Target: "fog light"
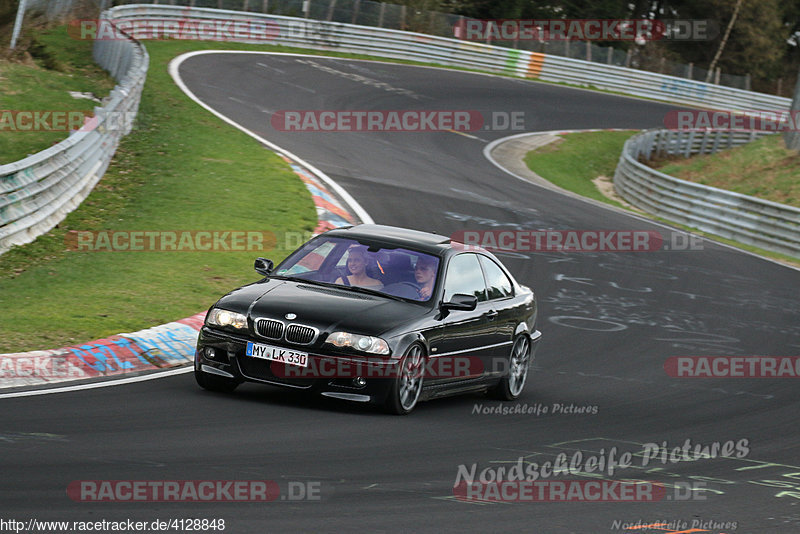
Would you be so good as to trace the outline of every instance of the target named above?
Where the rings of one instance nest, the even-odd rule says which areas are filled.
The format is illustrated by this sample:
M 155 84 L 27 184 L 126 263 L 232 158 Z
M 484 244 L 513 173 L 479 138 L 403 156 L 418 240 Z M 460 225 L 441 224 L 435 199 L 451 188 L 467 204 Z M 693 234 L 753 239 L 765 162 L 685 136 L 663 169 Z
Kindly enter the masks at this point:
M 212 347 L 206 347 L 205 352 L 206 357 L 209 359 L 214 359 L 215 357 L 215 349 Z
M 366 384 L 366 379 L 362 377 L 357 377 L 352 380 L 353 385 L 357 387 L 364 387 Z

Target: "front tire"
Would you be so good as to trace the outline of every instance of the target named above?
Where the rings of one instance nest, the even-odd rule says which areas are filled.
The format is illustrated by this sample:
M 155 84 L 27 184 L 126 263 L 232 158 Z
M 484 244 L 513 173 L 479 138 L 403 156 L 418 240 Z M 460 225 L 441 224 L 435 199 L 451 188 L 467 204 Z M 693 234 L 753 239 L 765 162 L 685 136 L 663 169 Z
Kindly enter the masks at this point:
M 425 363 L 425 352 L 422 346 L 416 343 L 409 347 L 398 365 L 398 376 L 393 379 L 385 405 L 386 412 L 398 415 L 406 415 L 414 409 L 419 399 L 423 383 Z
M 520 335 L 513 343 L 508 362 L 508 371 L 503 377 L 494 389 L 490 391 L 491 396 L 500 400 L 508 401 L 517 399 L 523 391 L 527 377 L 530 360 L 530 353 L 531 345 L 528 336 L 524 335 Z
M 232 379 L 207 373 L 195 368 L 194 373 L 197 384 L 204 389 L 211 391 L 225 393 L 229 393 L 235 390 L 239 386 L 240 382 Z

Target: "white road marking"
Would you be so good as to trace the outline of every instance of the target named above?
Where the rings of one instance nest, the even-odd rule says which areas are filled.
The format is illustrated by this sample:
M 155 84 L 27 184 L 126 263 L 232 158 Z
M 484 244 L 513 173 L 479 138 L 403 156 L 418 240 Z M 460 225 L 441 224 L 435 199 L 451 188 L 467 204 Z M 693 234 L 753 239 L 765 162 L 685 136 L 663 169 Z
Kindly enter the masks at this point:
M 84 384 L 46 389 L 23 391 L 11 393 L 0 394 L 0 399 L 5 398 L 12 398 L 33 396 L 101 388 L 121 385 L 164 378 L 193 371 L 193 365 L 181 368 L 134 377 Z

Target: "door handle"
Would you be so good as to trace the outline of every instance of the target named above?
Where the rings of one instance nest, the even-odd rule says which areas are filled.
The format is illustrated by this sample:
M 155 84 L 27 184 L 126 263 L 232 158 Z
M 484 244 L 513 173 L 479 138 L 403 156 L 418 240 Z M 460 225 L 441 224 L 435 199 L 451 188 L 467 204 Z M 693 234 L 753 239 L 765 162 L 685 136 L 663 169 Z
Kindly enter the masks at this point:
M 488 319 L 491 320 L 495 319 L 499 314 L 496 310 L 490 310 L 485 314 Z

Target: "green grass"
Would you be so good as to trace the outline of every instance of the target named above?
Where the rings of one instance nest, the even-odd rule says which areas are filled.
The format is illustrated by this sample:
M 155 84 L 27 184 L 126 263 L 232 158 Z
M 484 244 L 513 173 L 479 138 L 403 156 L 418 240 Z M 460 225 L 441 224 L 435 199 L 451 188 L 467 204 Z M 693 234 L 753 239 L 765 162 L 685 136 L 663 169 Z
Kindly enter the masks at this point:
M 285 232 L 311 232 L 316 226 L 316 210 L 304 185 L 283 160 L 247 136 L 204 111 L 181 92 L 168 75 L 169 60 L 186 51 L 208 48 L 208 43 L 154 42 L 146 44 L 152 61 L 135 130 L 124 139 L 106 175 L 83 204 L 52 231 L 28 245 L 16 247 L 0 257 L 0 353 L 63 346 L 168 322 L 202 311 L 228 290 L 258 278 L 251 265 L 255 256 L 264 255 L 278 261 L 288 253 L 279 238 L 277 249 L 261 252 L 78 252 L 65 250 L 65 236 L 69 230 L 233 230 L 270 231 L 280 236 Z
M 637 132 L 631 131 L 608 131 L 604 132 L 594 132 L 574 133 L 561 136 L 563 141 L 548 145 L 527 154 L 524 161 L 532 171 L 558 186 L 586 197 L 621 207 L 621 204 L 603 195 L 591 181 L 600 176 L 613 176 L 624 142 Z
M 22 111 L 75 111 L 90 112 L 99 104 L 91 100 L 73 98 L 68 92 L 94 93 L 99 99 L 105 97 L 114 86 L 114 80 L 91 60 L 92 42 L 65 38 L 63 28 L 37 32 L 33 37 L 28 50 L 34 60 L 32 64 L 20 64 L 0 60 L 0 109 Z M 69 133 L 61 131 L 12 131 L 9 124 L 0 124 L 0 164 L 13 162 L 40 151 L 66 138 Z
M 709 155 L 700 155 L 689 158 L 674 158 L 666 162 L 658 162 L 654 167 L 667 174 L 686 180 L 780 203 L 800 207 L 800 153 L 786 149 L 781 135 L 771 135 L 751 143 Z
M 630 211 L 630 208 L 608 198 L 600 192 L 592 181 L 599 176 L 613 176 L 625 140 L 636 132 L 622 132 L 603 131 L 595 132 L 572 133 L 562 136 L 563 141 L 544 146 L 527 154 L 524 160 L 529 168 L 544 178 L 558 186 L 586 197 L 605 202 Z M 796 258 L 755 247 L 717 236 L 659 217 L 647 215 L 651 218 L 714 240 L 795 266 L 800 266 Z M 786 166 L 788 161 L 794 161 L 794 181 L 790 177 L 785 181 L 796 190 L 798 183 L 796 170 L 798 166 L 797 155 L 787 154 L 785 150 L 773 145 L 779 136 L 772 136 L 762 141 L 767 147 L 756 146 L 750 149 L 757 154 L 771 153 L 785 157 L 777 167 Z M 737 170 L 736 165 L 728 166 L 728 172 L 735 177 Z M 721 156 L 726 160 L 732 156 Z M 664 166 L 661 172 L 668 172 Z M 640 216 L 644 212 L 636 211 Z

